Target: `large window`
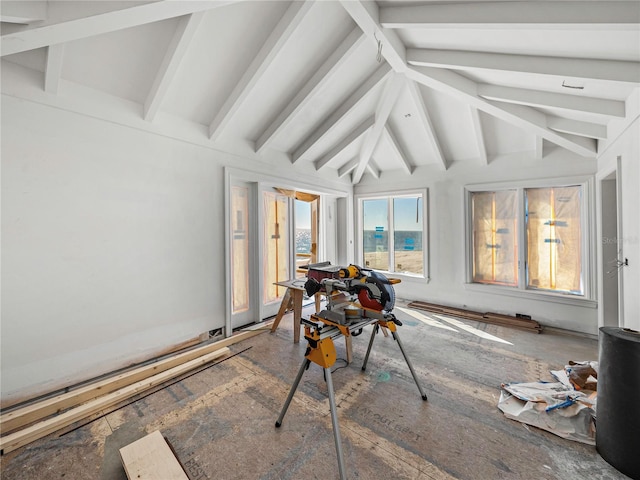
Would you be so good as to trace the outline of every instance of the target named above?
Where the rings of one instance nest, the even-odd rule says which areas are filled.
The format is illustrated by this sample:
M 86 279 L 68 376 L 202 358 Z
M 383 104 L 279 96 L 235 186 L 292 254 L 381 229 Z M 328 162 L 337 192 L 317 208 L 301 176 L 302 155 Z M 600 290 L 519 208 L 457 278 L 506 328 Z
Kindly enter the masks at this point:
M 506 286 L 521 289 L 581 296 L 586 296 L 586 279 L 588 272 L 588 236 L 584 225 L 587 207 L 585 191 L 588 184 L 579 183 L 570 185 L 469 190 L 470 282 Z
M 425 276 L 426 251 L 425 214 L 424 206 L 426 195 L 424 191 L 401 195 L 393 195 L 369 197 L 363 197 L 359 199 L 361 260 L 364 267 L 391 272 Z

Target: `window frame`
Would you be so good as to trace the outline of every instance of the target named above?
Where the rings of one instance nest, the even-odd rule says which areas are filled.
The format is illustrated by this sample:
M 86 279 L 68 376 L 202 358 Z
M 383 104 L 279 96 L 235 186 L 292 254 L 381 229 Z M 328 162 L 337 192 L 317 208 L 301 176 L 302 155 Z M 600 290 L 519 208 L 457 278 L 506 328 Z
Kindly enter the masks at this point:
M 364 223 L 364 201 L 381 199 L 392 200 L 396 198 L 407 198 L 421 196 L 423 204 L 422 207 L 422 212 L 423 274 L 418 274 L 403 272 L 397 272 L 394 270 L 393 253 L 394 244 L 393 240 L 395 229 L 393 214 L 393 202 L 388 200 L 389 246 L 389 255 L 391 270 L 378 270 L 396 277 L 417 280 L 430 280 L 429 269 L 429 246 L 430 248 L 428 213 L 429 208 L 428 195 L 428 188 L 397 191 L 386 191 L 367 194 L 358 194 L 354 196 L 356 211 L 356 247 L 355 252 L 358 265 L 364 266 L 364 249 L 363 245 L 364 239 L 363 231 Z
M 574 305 L 596 307 L 595 248 L 595 234 L 594 181 L 591 176 L 581 176 L 577 177 L 569 177 L 476 184 L 469 184 L 464 187 L 465 260 L 464 267 L 465 288 L 469 290 L 541 300 Z M 528 254 L 525 207 L 525 190 L 536 188 L 568 187 L 566 186 L 580 186 L 582 194 L 580 206 L 580 214 L 582 226 L 581 247 L 581 264 L 584 290 L 582 295 L 527 287 L 528 266 L 527 262 Z M 515 189 L 517 193 L 517 204 L 518 280 L 516 286 L 496 285 L 473 282 L 473 234 L 471 193 Z

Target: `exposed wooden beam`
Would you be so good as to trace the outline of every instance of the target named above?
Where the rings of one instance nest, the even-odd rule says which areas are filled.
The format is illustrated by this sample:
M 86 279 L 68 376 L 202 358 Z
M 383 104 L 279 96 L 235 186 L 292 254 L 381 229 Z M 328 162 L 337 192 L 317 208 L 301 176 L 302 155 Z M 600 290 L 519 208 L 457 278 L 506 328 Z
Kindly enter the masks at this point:
M 547 126 L 552 129 L 557 131 L 590 138 L 603 139 L 607 139 L 607 127 L 603 125 L 552 116 L 547 116 Z
M 372 115 L 364 121 L 353 130 L 350 132 L 343 138 L 320 159 L 314 162 L 315 169 L 319 170 L 324 167 L 339 154 L 353 143 L 362 137 L 375 123 L 375 119 Z
M 391 69 L 388 64 L 383 64 L 371 75 L 335 110 L 327 117 L 319 127 L 296 148 L 292 156 L 292 163 L 294 163 L 302 157 L 314 146 L 328 134 L 352 111 L 367 98 L 374 89 L 391 75 Z
M 436 157 L 437 163 L 446 170 L 447 168 L 447 164 L 429 114 L 428 113 L 423 97 L 416 82 L 410 79 L 407 82 L 409 92 L 413 102 L 418 112 L 418 116 L 429 143 Z
M 339 178 L 341 178 L 345 176 L 351 172 L 356 168 L 358 164 L 358 158 L 354 158 L 342 166 L 338 169 L 338 174 Z
M 239 81 L 209 126 L 209 135 L 212 140 L 217 140 L 232 118 L 237 112 L 250 93 L 291 36 L 299 26 L 312 7 L 314 2 L 292 2 Z
M 58 412 L 64 411 L 106 394 L 116 391 L 134 383 L 142 381 L 154 375 L 165 371 L 262 333 L 264 330 L 243 330 L 220 341 L 203 345 L 159 359 L 128 371 L 99 380 L 46 399 L 15 409 L 4 411 L 0 417 L 0 430 L 6 433 L 44 419 Z M 271 322 L 266 322 L 265 326 Z
M 538 1 L 500 2 L 469 2 L 454 4 L 436 4 L 401 6 L 392 6 L 380 8 L 380 24 L 386 28 L 463 28 L 486 29 L 507 28 L 511 29 L 528 28 L 596 29 L 623 29 L 636 28 L 640 20 L 640 10 L 636 2 L 618 1 L 555 1 L 542 3 Z
M 193 13 L 221 7 L 238 2 L 240 0 L 200 1 L 185 1 L 160 0 L 141 5 L 137 5 L 122 9 L 92 16 L 51 24 L 42 25 L 1 36 L 0 52 L 3 56 L 98 35 Z
M 414 67 L 406 74 L 411 78 L 425 85 L 452 96 L 457 99 L 516 126 L 534 135 L 539 135 L 551 142 L 580 155 L 592 157 L 596 151 L 594 142 L 588 142 L 564 135 L 548 128 L 546 124 L 546 115 L 529 107 L 505 103 L 498 104 L 479 96 L 477 92 L 477 84 L 471 80 L 450 70 L 422 67 Z
M 480 160 L 483 165 L 488 165 L 488 159 L 484 137 L 483 130 L 480 117 L 480 111 L 475 107 L 471 106 L 469 107 L 470 111 L 471 119 L 474 132 Z
M 266 128 L 256 142 L 256 152 L 262 153 L 275 137 L 287 127 L 318 93 L 327 82 L 348 63 L 352 60 L 354 54 L 366 39 L 359 28 L 355 28 L 330 55 L 288 104 Z
M 384 137 L 392 148 L 394 152 L 398 158 L 401 162 L 402 167 L 405 172 L 410 175 L 413 173 L 414 168 L 408 159 L 400 145 L 390 126 L 386 125 L 383 132 Z
M 518 88 L 487 84 L 477 84 L 477 94 L 487 99 L 545 108 L 558 108 L 566 110 L 573 110 L 587 113 L 625 118 L 625 102 L 621 101 L 575 95 Z
M 57 94 L 61 75 L 64 53 L 64 44 L 48 46 L 47 51 L 46 68 L 45 72 L 44 89 L 47 93 Z
M 517 72 L 558 76 L 577 79 L 592 79 L 636 83 L 640 83 L 640 62 L 594 59 L 567 58 L 546 56 L 521 55 L 453 50 L 418 49 L 408 49 L 406 55 L 408 63 L 412 65 L 439 68 L 467 70 L 476 69 Z
M 342 5 L 355 22 L 369 39 L 370 41 L 380 45 L 382 54 L 385 59 L 396 72 L 404 72 L 407 68 L 404 43 L 400 39 L 394 30 L 384 29 L 379 25 L 379 9 L 376 2 L 356 0 L 341 0 Z
M 388 118 L 405 83 L 404 76 L 395 72 L 389 79 L 379 100 L 376 109 L 375 118 L 375 122 L 363 141 L 358 158 L 359 163 L 353 174 L 352 181 L 354 184 L 359 182 L 370 159 L 381 137 Z
M 145 101 L 144 108 L 144 118 L 148 121 L 153 121 L 179 68 L 181 62 L 206 12 L 197 12 L 181 18 L 174 34 L 165 54 L 164 58 Z

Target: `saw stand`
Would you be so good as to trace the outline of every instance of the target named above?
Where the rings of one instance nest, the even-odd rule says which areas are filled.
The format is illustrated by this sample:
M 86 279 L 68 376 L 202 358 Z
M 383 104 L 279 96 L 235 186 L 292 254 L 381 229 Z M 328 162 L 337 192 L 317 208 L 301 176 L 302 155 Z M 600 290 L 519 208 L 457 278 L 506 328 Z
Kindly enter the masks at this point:
M 336 350 L 332 339 L 342 336 L 356 336 L 362 333 L 362 329 L 369 325 L 374 325 L 362 368 L 365 371 L 371 349 L 376 335 L 381 327 L 389 329 L 392 333 L 393 338 L 397 343 L 413 377 L 423 400 L 427 401 L 427 397 L 419 383 L 415 372 L 398 335 L 396 326 L 402 324 L 391 314 L 384 314 L 377 312 L 365 311 L 365 315 L 371 315 L 348 325 L 334 323 L 324 318 L 312 315 L 309 320 L 302 319 L 305 329 L 305 338 L 308 343 L 304 358 L 275 426 L 279 428 L 304 373 L 309 367 L 312 362 L 322 367 L 327 388 L 340 477 L 341 480 L 346 480 L 346 476 L 343 455 L 331 369 L 336 361 Z

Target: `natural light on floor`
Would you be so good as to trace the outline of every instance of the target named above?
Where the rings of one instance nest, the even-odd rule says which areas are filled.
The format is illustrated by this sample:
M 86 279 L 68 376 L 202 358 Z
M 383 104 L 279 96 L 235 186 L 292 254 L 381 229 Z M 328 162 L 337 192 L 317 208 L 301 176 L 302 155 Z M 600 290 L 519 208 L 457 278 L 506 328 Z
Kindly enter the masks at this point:
M 512 343 L 495 336 L 482 331 L 478 329 L 466 324 L 461 321 L 454 318 L 436 314 L 432 315 L 438 319 L 438 320 L 416 311 L 399 307 L 395 310 L 399 310 L 428 325 L 453 331 L 460 333 L 455 329 L 440 322 L 442 321 L 448 323 L 462 330 L 482 338 L 506 344 L 513 345 Z

